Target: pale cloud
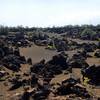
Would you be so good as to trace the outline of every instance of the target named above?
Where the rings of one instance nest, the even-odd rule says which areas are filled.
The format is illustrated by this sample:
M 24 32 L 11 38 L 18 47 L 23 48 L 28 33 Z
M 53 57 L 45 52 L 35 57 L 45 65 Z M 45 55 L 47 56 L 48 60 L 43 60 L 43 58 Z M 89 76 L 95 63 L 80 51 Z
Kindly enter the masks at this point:
M 13 26 L 21 25 L 26 26 L 38 26 L 42 27 L 55 26 L 59 26 L 71 24 L 80 24 L 78 25 L 85 24 L 99 24 L 100 22 L 100 9 L 99 4 L 100 6 L 100 0 L 0 0 L 0 13 L 1 11 L 0 18 L 0 24 L 8 25 Z

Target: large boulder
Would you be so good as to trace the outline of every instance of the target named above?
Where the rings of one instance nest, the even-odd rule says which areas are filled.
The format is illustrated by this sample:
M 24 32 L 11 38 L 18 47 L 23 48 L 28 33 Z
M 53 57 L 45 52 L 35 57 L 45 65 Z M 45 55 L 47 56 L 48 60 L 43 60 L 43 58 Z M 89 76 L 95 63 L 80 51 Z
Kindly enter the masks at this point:
M 96 85 L 100 85 L 100 77 L 99 79 L 100 75 L 100 66 L 96 66 L 95 65 L 91 66 L 87 68 L 82 70 L 83 77 L 88 77 L 90 79 L 89 83 L 92 84 Z
M 40 62 L 36 64 L 35 64 L 30 68 L 31 72 L 36 73 L 40 75 L 43 75 L 45 77 L 50 77 L 50 78 L 54 76 L 55 75 L 63 73 L 62 72 L 62 70 L 64 70 L 68 68 L 67 63 L 66 59 L 67 61 L 67 54 L 66 56 L 63 52 L 62 54 L 60 54 L 53 56 L 53 58 L 47 62 L 45 64 L 45 61 L 43 60 Z
M 76 94 L 77 96 L 87 99 L 85 98 L 90 98 L 91 97 L 89 93 L 88 92 L 85 87 L 84 87 L 80 84 L 79 84 L 77 80 L 70 78 L 62 82 L 62 85 L 61 83 L 60 87 L 57 88 L 57 94 L 60 95 L 65 95 Z
M 95 56 L 99 58 L 100 58 L 100 50 L 97 50 L 94 55 Z
M 93 43 L 92 44 L 88 43 L 84 43 L 83 42 L 82 47 L 86 52 L 93 52 L 97 47 L 97 45 Z
M 71 67 L 72 68 L 87 68 L 89 66 L 87 62 L 85 61 L 87 57 L 87 55 L 85 51 L 81 52 L 78 52 L 71 57 L 73 58 L 69 60 L 69 64 Z

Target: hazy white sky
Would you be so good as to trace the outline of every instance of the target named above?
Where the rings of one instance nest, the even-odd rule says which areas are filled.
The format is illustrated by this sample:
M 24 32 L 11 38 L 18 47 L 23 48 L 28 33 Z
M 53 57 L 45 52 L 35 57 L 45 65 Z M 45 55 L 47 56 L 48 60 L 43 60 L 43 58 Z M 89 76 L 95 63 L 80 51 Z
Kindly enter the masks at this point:
M 81 25 L 82 24 L 92 24 L 97 25 L 95 24 L 100 24 L 100 0 L 0 0 L 0 24 L 5 25 L 11 26 L 15 26 L 20 25 L 33 27 L 32 26 L 38 27 L 36 26 L 40 27 L 57 26 L 61 26 L 70 24 L 74 25 L 77 24 Z

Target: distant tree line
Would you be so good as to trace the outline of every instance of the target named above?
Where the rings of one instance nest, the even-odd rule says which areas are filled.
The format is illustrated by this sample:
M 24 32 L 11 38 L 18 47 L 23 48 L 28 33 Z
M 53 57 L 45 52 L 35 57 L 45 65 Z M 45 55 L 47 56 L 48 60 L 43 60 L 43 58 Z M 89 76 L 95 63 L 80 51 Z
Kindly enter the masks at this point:
M 0 35 L 7 35 L 8 33 L 8 27 L 5 27 L 1 25 L 0 28 Z
M 80 25 L 82 26 L 76 25 L 74 26 L 70 25 L 59 27 L 54 27 L 56 26 L 52 27 L 43 28 L 31 27 L 32 28 L 20 26 L 15 27 L 11 27 L 3 26 L 1 24 L 0 29 L 0 35 L 6 35 L 10 32 L 41 32 L 39 31 L 44 32 L 55 33 L 60 34 L 65 33 L 69 36 L 74 35 L 81 36 L 79 35 L 90 34 L 100 34 L 100 25 L 92 26 L 94 25 Z

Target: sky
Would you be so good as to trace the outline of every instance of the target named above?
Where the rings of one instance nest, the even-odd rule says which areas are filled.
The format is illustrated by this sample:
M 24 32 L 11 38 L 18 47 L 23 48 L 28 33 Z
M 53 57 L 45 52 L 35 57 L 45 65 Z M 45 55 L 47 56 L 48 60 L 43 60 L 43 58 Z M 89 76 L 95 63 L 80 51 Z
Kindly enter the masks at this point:
M 48 27 L 57 26 L 74 25 L 92 24 L 95 25 L 100 24 L 100 0 L 0 0 L 0 25 L 11 26 L 16 26 L 21 25 L 25 27 L 25 26 L 32 27 Z

